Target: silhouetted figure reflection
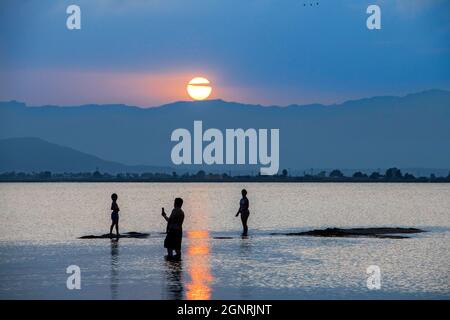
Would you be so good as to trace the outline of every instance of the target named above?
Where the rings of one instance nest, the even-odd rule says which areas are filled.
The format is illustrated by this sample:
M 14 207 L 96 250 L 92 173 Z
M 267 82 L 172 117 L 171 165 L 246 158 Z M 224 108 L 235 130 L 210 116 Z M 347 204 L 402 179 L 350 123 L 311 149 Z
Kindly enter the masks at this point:
M 252 288 L 251 285 L 253 282 L 251 278 L 252 269 L 251 266 L 252 262 L 251 257 L 251 253 L 252 249 L 250 240 L 240 241 L 239 260 L 239 271 L 238 276 L 240 284 L 239 288 L 240 294 L 241 299 L 251 299 Z M 242 239 L 247 239 L 247 236 L 242 236 Z
M 182 300 L 184 297 L 184 288 L 182 272 L 183 270 L 182 261 L 166 261 L 166 266 L 167 288 L 167 292 L 169 296 L 168 298 L 172 300 Z
M 118 282 L 119 254 L 119 240 L 117 239 L 111 239 L 111 276 L 110 280 L 111 296 L 112 300 L 117 299 L 118 295 Z
M 181 208 L 183 204 L 183 200 L 180 198 L 176 198 L 174 202 L 174 208 L 169 218 L 162 207 L 162 215 L 167 222 L 167 232 L 166 237 L 164 242 L 164 246 L 167 250 L 167 259 L 172 260 L 181 260 L 181 253 L 182 231 L 182 225 L 184 221 L 184 213 Z M 173 256 L 174 249 L 176 253 L 176 256 Z
M 247 192 L 244 188 L 241 192 L 242 196 L 242 198 L 240 201 L 240 206 L 238 211 L 236 215 L 236 218 L 240 213 L 243 227 L 243 231 L 242 235 L 247 237 L 248 231 L 247 220 L 248 220 L 250 212 L 249 211 L 249 201 L 247 197 Z

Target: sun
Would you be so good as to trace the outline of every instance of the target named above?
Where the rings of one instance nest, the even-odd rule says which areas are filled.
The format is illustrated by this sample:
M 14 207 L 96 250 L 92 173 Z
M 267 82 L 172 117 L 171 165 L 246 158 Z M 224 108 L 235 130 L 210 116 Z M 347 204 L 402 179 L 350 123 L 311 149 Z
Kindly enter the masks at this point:
M 189 81 L 187 85 L 187 91 L 190 97 L 195 100 L 203 100 L 207 99 L 210 95 L 212 91 L 212 88 L 209 80 L 203 77 L 196 77 Z

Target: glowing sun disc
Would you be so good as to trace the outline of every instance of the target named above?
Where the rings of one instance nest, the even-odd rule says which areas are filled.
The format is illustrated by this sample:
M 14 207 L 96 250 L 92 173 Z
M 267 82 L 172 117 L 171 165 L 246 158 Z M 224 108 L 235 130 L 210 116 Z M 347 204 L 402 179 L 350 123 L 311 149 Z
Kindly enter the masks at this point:
M 198 77 L 194 78 L 190 81 L 189 82 L 187 86 L 187 91 L 190 97 L 195 100 L 203 100 L 209 97 L 212 91 L 212 88 L 208 79 L 201 77 Z

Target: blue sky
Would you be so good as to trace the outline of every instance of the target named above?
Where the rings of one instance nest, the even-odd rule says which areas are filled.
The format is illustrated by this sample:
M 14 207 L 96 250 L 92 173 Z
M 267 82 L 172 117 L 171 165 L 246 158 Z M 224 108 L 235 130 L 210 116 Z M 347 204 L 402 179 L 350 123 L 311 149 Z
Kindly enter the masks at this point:
M 152 106 L 188 98 L 184 89 L 187 82 L 194 76 L 206 76 L 213 84 L 213 98 L 252 103 L 286 105 L 296 103 L 332 103 L 362 97 L 377 95 L 399 95 L 432 88 L 450 89 L 450 2 L 443 0 L 393 0 L 389 1 L 341 0 L 306 1 L 296 0 L 226 0 L 221 1 L 199 0 L 101 0 L 97 1 L 77 0 L 2 0 L 0 4 L 0 100 L 17 99 L 33 105 L 46 104 L 73 105 L 87 103 L 122 103 L 144 106 Z M 379 4 L 382 11 L 382 29 L 374 31 L 366 29 L 366 9 L 369 4 Z M 66 7 L 71 4 L 79 4 L 82 14 L 82 29 L 73 31 L 66 30 Z

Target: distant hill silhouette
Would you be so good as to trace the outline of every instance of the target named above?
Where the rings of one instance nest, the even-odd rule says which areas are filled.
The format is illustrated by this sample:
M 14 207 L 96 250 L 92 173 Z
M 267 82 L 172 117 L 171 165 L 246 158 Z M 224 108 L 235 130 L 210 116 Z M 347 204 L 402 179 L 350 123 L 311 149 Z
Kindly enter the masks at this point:
M 114 173 L 125 172 L 143 172 L 147 171 L 170 172 L 169 168 L 164 168 L 145 166 L 126 166 L 116 162 L 106 161 L 94 156 L 66 147 L 50 143 L 38 138 L 11 138 L 9 139 L 0 139 L 0 172 L 8 172 L 12 171 L 21 172 L 39 172 L 43 171 L 62 172 L 91 172 L 98 169 L 104 172 Z
M 203 120 L 204 128 L 280 128 L 280 169 L 303 170 L 311 168 L 386 168 L 395 166 L 401 168 L 439 168 L 448 169 L 450 165 L 450 91 L 430 90 L 401 97 L 376 97 L 351 101 L 334 105 L 294 105 L 283 107 L 272 106 L 267 107 L 215 100 L 188 102 L 177 102 L 153 108 L 141 108 L 122 105 L 90 105 L 71 107 L 45 106 L 39 107 L 27 107 L 24 103 L 12 102 L 0 102 L 0 138 L 23 137 L 38 137 L 52 143 L 67 146 L 98 157 L 127 165 L 145 164 L 163 166 L 172 166 L 170 155 L 173 144 L 170 140 L 171 132 L 178 127 L 192 130 L 193 120 Z M 213 171 L 214 167 L 198 166 L 190 169 L 195 170 L 203 169 Z M 113 162 L 108 165 L 113 167 L 120 165 Z M 227 167 L 220 167 L 224 172 Z

